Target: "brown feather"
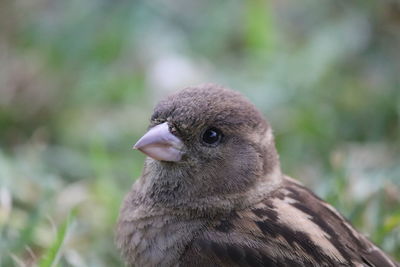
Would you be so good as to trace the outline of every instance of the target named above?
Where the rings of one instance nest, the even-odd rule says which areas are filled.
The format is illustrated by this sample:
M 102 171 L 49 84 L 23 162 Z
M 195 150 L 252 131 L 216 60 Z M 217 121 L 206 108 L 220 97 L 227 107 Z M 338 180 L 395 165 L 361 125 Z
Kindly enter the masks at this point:
M 197 256 L 204 258 L 207 254 L 210 261 L 218 262 L 217 266 L 363 266 L 399 266 L 363 236 L 356 232 L 348 222 L 336 212 L 332 212 L 333 208 L 321 200 L 308 190 L 289 178 L 285 178 L 281 188 L 277 189 L 269 198 L 251 208 L 239 211 L 235 215 L 217 220 L 215 228 L 209 228 L 194 240 L 181 259 L 183 266 L 189 266 L 194 263 Z M 292 222 L 281 219 L 292 215 Z M 299 211 L 288 214 L 283 213 L 295 210 Z M 284 208 L 287 204 L 291 209 Z M 259 229 L 254 229 L 254 223 Z
M 320 199 L 296 181 L 282 174 L 271 128 L 256 108 L 240 94 L 216 85 L 209 84 L 188 88 L 161 101 L 155 108 L 150 127 L 167 121 L 171 132 L 185 144 L 185 154 L 180 162 L 166 162 L 147 159 L 141 176 L 124 200 L 119 217 L 117 233 L 117 244 L 128 265 L 133 266 L 381 266 L 399 266 L 357 231 L 331 206 Z M 218 147 L 208 147 L 201 144 L 200 135 L 208 127 L 218 127 L 225 135 Z

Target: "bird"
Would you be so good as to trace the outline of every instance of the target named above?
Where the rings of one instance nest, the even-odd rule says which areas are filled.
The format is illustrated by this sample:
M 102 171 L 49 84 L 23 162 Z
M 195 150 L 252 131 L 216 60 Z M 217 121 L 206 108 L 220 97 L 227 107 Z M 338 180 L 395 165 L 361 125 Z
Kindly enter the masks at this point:
M 271 126 L 256 107 L 248 99 L 238 92 L 216 84 L 208 83 L 183 89 L 161 100 L 154 109 L 148 130 L 133 147 L 147 155 L 141 176 L 126 195 L 120 210 L 116 231 L 116 244 L 127 266 L 378 266 L 380 267 L 400 265 L 360 233 L 332 206 L 321 199 L 299 182 L 282 172 Z

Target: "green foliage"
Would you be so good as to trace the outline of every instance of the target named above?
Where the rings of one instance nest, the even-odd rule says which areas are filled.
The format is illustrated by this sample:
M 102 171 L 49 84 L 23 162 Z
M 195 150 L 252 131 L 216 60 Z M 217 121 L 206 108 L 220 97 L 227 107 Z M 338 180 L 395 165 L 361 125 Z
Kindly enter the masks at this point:
M 75 216 L 75 212 L 73 210 L 72 212 L 62 224 L 57 232 L 57 233 L 56 237 L 54 241 L 44 254 L 41 259 L 39 263 L 39 267 L 50 267 L 57 266 L 62 250 L 62 246 L 65 241 L 66 237 L 67 237 L 68 231 L 71 225 L 71 222 Z
M 330 1 L 310 0 L 298 2 L 266 1 L 99 1 L 0 1 L 0 219 L 0 266 L 15 266 L 34 264 L 41 266 L 118 266 L 122 264 L 113 241 L 114 230 L 120 204 L 124 195 L 141 172 L 144 156 L 129 149 L 145 131 L 153 104 L 169 91 L 203 82 L 218 82 L 242 91 L 266 114 L 274 129 L 284 171 L 305 183 L 347 216 L 356 227 L 393 256 L 400 260 L 400 55 L 400 5 L 395 1 Z

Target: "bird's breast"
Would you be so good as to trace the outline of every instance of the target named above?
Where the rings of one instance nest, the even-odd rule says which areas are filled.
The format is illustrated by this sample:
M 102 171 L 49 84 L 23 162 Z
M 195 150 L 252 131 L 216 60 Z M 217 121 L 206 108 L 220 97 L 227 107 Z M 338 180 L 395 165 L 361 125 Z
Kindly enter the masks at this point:
M 185 248 L 193 239 L 196 234 L 202 227 L 201 221 L 181 221 L 177 216 L 161 215 L 151 216 L 150 212 L 146 218 L 120 218 L 119 223 L 117 241 L 120 248 L 128 264 L 138 266 L 173 266 L 177 265 L 180 255 L 184 252 Z

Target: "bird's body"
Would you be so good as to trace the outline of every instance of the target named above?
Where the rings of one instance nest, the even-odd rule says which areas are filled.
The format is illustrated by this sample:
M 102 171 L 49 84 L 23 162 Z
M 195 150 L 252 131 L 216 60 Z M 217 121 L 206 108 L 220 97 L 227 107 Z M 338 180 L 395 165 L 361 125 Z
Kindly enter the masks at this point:
M 136 146 L 151 157 L 146 160 L 142 176 L 135 184 L 123 203 L 117 229 L 117 243 L 127 263 L 132 266 L 383 266 L 399 266 L 357 231 L 333 208 L 297 182 L 282 174 L 273 139 L 272 130 L 253 105 L 237 93 L 214 85 L 205 85 L 200 87 L 186 89 L 160 103 L 154 112 L 149 132 Z

